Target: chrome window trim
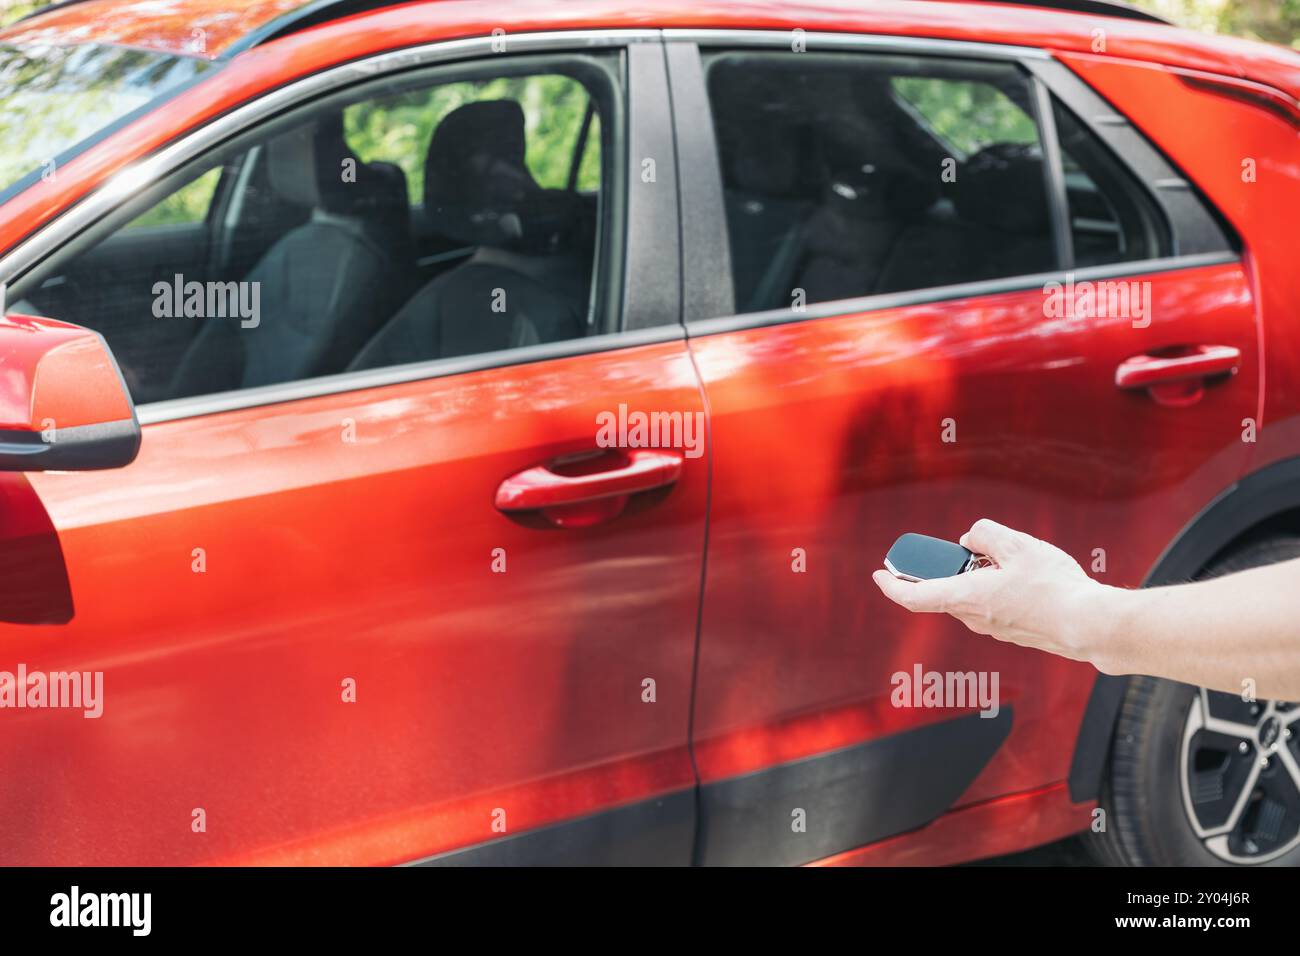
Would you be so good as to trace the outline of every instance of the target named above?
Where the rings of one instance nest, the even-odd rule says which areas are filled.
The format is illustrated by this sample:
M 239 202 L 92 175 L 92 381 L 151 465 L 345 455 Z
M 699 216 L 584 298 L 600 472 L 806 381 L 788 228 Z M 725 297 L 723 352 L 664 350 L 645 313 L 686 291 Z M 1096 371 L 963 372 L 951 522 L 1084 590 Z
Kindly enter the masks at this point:
M 879 34 L 803 31 L 800 36 L 809 52 L 857 51 L 932 54 L 954 57 L 974 57 L 1004 60 L 1051 59 L 1049 52 L 1035 48 L 1003 44 Z M 676 41 L 692 42 L 702 47 L 724 46 L 781 47 L 790 50 L 794 32 L 789 30 L 761 30 L 673 28 L 661 30 L 664 43 Z
M 447 377 L 476 371 L 520 365 L 593 353 L 608 352 L 685 339 L 685 330 L 679 323 L 616 332 L 497 351 L 318 377 L 271 385 L 148 403 L 137 407 L 137 417 L 142 426 L 224 412 L 371 389 L 397 384 Z
M 761 327 L 784 325 L 819 319 L 849 316 L 919 305 L 961 300 L 1044 287 L 1048 282 L 1095 281 L 1159 274 L 1217 265 L 1240 264 L 1240 257 L 1231 251 L 1205 253 L 1093 266 L 1074 270 L 1059 270 L 852 298 L 810 304 L 802 311 L 779 309 L 691 321 L 686 324 L 689 339 Z

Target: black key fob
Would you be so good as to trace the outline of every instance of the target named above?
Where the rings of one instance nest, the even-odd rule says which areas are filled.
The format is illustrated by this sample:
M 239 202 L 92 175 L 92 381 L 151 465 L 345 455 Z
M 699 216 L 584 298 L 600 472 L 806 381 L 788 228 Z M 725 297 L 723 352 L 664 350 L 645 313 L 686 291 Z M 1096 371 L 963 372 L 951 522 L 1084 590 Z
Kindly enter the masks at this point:
M 920 534 L 906 533 L 899 537 L 889 550 L 884 560 L 885 568 L 896 577 L 910 581 L 920 581 L 953 576 L 970 570 L 981 563 L 980 557 L 956 543 Z

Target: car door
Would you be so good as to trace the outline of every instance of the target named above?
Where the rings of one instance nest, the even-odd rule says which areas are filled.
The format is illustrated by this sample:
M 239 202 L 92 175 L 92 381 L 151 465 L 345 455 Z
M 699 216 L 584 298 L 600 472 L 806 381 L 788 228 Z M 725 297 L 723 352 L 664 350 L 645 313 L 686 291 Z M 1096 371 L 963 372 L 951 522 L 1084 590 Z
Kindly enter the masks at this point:
M 1038 54 L 968 44 L 811 35 L 793 52 L 787 35 L 670 33 L 675 109 L 714 120 L 689 125 L 704 161 L 683 188 L 714 196 L 710 221 L 685 222 L 686 262 L 729 262 L 735 302 L 687 311 L 689 339 L 710 407 L 713 492 L 692 743 L 701 781 L 700 860 L 706 863 L 798 863 L 827 858 L 925 825 L 949 810 L 1008 794 L 1034 792 L 1043 832 L 1064 834 L 1087 826 L 1086 808 L 1072 809 L 1063 783 L 1094 672 L 1089 666 L 977 637 L 944 615 L 910 615 L 885 601 L 869 579 L 896 536 L 910 530 L 953 540 L 985 516 L 1054 541 L 1105 582 L 1136 586 L 1183 525 L 1241 472 L 1257 398 L 1259 361 L 1250 286 L 1238 255 L 1188 183 L 1109 107 Z M 966 835 L 966 859 L 997 837 Z
M 409 177 L 454 167 L 446 158 L 419 171 L 436 126 L 420 109 L 437 104 L 439 125 L 462 100 L 519 102 L 528 122 L 527 154 L 497 155 L 514 189 L 549 189 L 533 131 L 577 128 L 586 98 L 560 112 L 575 84 L 600 106 L 599 196 L 584 203 L 597 237 L 585 254 L 593 286 L 583 327 L 549 341 L 515 289 L 536 290 L 499 262 L 550 261 L 484 245 L 481 267 L 509 277 L 477 298 L 449 301 L 437 291 L 463 279 L 444 272 L 419 290 L 441 308 L 444 340 L 501 316 L 528 331 L 501 349 L 431 357 L 404 351 L 407 362 L 149 403 L 139 408 L 144 435 L 139 459 L 119 472 L 30 475 L 66 568 L 75 616 L 60 626 L 0 625 L 1 668 L 102 674 L 104 707 L 97 719 L 49 708 L 13 711 L 0 738 L 0 762 L 13 769 L 0 784 L 0 863 L 15 864 L 534 862 L 688 863 L 693 839 L 694 783 L 687 738 L 707 495 L 700 391 L 678 320 L 676 199 L 663 56 L 652 34 L 624 33 L 604 41 L 513 40 L 509 57 L 493 53 L 489 39 L 350 64 L 276 94 L 294 110 L 264 125 L 256 102 L 235 141 L 216 143 L 114 215 L 128 222 L 200 172 L 264 146 L 295 124 L 358 103 L 404 103 L 402 114 L 362 112 L 389 144 L 423 130 L 394 162 Z M 616 427 L 643 415 L 679 423 L 658 442 Z M 33 267 L 14 289 L 75 268 L 72 249 Z M 442 182 L 440 195 L 492 191 L 497 180 Z M 369 222 L 361 218 L 335 237 L 341 244 Z M 345 112 L 347 135 L 370 129 Z M 643 160 L 658 159 L 658 176 L 643 179 Z M 110 220 L 86 228 L 111 237 Z M 283 317 L 261 314 L 262 330 Z

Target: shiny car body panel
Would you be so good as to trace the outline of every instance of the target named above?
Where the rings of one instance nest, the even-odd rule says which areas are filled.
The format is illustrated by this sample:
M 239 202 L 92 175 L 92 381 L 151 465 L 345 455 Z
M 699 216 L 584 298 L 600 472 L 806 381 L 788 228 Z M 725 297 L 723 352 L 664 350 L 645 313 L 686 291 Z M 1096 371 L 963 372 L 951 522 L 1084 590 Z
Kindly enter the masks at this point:
M 463 38 L 568 31 L 805 30 L 1017 46 L 1055 56 L 1140 127 L 1218 208 L 1243 239 L 1240 259 L 1131 273 L 1153 296 L 1150 325 L 1046 319 L 1041 278 L 1016 288 L 889 305 L 859 299 L 817 319 L 697 324 L 663 341 L 152 422 L 136 462 L 113 473 L 0 475 L 0 529 L 41 576 L 24 578 L 25 623 L 0 623 L 0 669 L 105 670 L 109 695 L 103 719 L 42 710 L 3 714 L 0 792 L 0 863 L 390 864 L 437 856 L 511 835 L 693 795 L 715 785 L 888 739 L 952 716 L 891 706 L 889 674 L 912 667 L 999 672 L 1004 706 L 1015 708 L 1009 735 L 945 815 L 916 830 L 834 854 L 824 863 L 951 863 L 1027 847 L 1087 827 L 1091 802 L 1071 802 L 1064 783 L 1095 672 L 1088 666 L 974 638 L 949 619 L 909 617 L 876 597 L 868 576 L 900 529 L 952 537 L 983 512 L 1056 540 L 1088 566 L 1101 550 L 1108 582 L 1136 586 L 1201 510 L 1251 470 L 1300 453 L 1300 344 L 1291 331 L 1300 282 L 1292 267 L 1300 188 L 1295 129 L 1272 113 L 1183 83 L 1175 68 L 1244 79 L 1300 96 L 1300 58 L 1272 48 L 1143 23 L 1010 5 L 887 0 L 871 4 L 579 0 L 489 6 L 475 0 L 406 3 L 354 14 L 247 48 L 243 40 L 299 6 L 281 2 L 88 0 L 9 27 L 0 43 L 122 43 L 226 62 L 0 206 L 0 250 L 10 252 L 125 170 L 233 109 L 303 77 L 387 51 Z M 618 517 L 577 529 L 507 515 L 492 506 L 501 482 L 540 463 L 590 451 L 595 414 L 620 404 L 708 415 L 708 454 L 685 460 L 674 484 L 633 498 Z M 1115 367 L 1137 354 L 1209 343 L 1239 350 L 1241 365 L 1180 408 L 1114 385 Z M 656 861 L 691 863 L 696 819 L 686 810 Z M 1241 180 L 1243 154 L 1258 157 L 1257 181 Z M 1256 442 L 1242 441 L 1244 419 L 1262 425 Z

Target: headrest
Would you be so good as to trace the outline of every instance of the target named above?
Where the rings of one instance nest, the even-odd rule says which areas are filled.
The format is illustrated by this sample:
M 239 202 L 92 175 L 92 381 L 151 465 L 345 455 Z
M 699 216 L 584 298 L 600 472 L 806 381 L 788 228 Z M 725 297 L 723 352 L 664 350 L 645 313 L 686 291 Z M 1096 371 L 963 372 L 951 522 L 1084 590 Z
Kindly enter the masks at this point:
M 439 123 L 430 141 L 425 169 L 424 192 L 425 211 L 439 232 L 452 239 L 479 245 L 534 250 L 547 250 L 576 217 L 581 199 L 568 191 L 543 189 L 534 179 L 525 162 L 526 145 L 524 112 L 517 101 L 505 99 L 470 103 L 451 112 Z
M 1008 232 L 1029 235 L 1039 235 L 1049 232 L 1049 212 L 1044 184 L 1043 155 L 1037 144 L 997 143 L 984 148 L 967 159 L 958 172 L 952 195 L 958 215 L 965 221 Z
M 855 169 L 841 171 L 831 176 L 822 202 L 846 218 L 857 220 L 909 220 L 919 216 L 936 202 L 940 195 L 937 177 L 928 177 L 909 167 L 882 163 L 867 163 Z
M 336 112 L 285 134 L 267 144 L 268 175 L 271 187 L 277 195 L 289 202 L 338 214 L 347 214 L 353 205 L 362 199 L 361 190 L 349 188 L 359 180 L 364 167 L 345 142 L 342 115 Z M 344 178 L 346 158 L 352 160 L 355 176 L 350 181 Z

